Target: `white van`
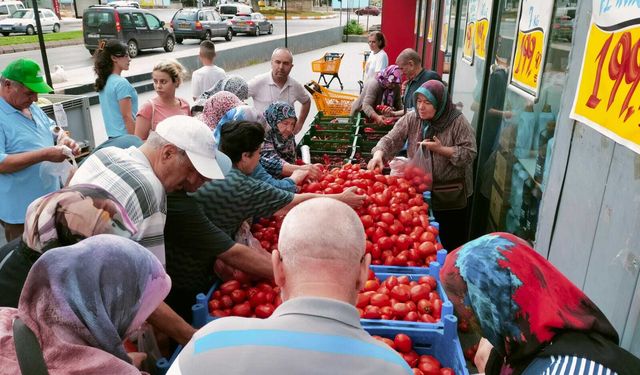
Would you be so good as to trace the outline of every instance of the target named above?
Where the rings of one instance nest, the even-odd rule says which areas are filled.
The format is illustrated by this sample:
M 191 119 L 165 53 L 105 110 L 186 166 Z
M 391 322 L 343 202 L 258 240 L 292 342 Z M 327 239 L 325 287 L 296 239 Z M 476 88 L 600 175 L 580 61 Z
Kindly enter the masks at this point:
M 226 19 L 230 19 L 237 15 L 249 15 L 253 13 L 253 9 L 249 6 L 245 4 L 239 3 L 226 3 L 224 4 L 220 4 L 216 7 L 223 20 Z
M 21 1 L 3 1 L 1 2 L 0 3 L 0 19 L 4 19 L 7 18 L 13 13 L 17 10 L 24 9 L 26 9 Z

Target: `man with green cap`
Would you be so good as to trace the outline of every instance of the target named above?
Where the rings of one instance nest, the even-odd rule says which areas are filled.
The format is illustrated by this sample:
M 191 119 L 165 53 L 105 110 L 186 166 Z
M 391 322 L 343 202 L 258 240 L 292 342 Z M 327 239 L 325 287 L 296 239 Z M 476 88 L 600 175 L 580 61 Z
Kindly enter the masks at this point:
M 61 185 L 60 178 L 54 175 L 44 162 L 52 162 L 56 163 L 65 161 L 70 151 L 78 154 L 79 148 L 73 140 L 68 137 L 61 136 L 56 143 L 51 128 L 55 123 L 35 104 L 39 93 L 46 93 L 54 91 L 43 79 L 41 68 L 35 61 L 28 59 L 18 59 L 6 66 L 0 75 L 0 224 L 4 227 L 6 240 L 10 241 L 21 236 L 27 207 L 36 198 L 59 189 Z

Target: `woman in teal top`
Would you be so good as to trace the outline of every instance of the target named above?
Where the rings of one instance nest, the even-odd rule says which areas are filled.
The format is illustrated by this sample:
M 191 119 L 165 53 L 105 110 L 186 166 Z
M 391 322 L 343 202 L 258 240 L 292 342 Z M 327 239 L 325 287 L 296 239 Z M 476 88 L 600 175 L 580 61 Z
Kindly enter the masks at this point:
M 97 76 L 95 83 L 95 87 L 99 94 L 100 105 L 108 138 L 113 138 L 127 134 L 134 134 L 135 118 L 138 108 L 138 98 L 137 93 L 133 86 L 121 75 L 122 71 L 129 69 L 130 59 L 126 45 L 118 40 L 109 40 L 97 50 L 94 56 L 94 70 Z

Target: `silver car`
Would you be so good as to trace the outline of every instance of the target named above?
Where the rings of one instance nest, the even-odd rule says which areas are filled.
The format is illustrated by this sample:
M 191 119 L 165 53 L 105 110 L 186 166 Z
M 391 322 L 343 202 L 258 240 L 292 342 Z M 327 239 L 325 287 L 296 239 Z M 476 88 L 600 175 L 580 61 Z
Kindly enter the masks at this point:
M 273 24 L 260 13 L 252 13 L 247 15 L 236 15 L 231 20 L 234 34 L 242 33 L 251 34 L 257 36 L 264 33 L 271 34 L 273 33 Z
M 11 33 L 24 33 L 28 35 L 33 35 L 36 31 L 36 24 L 33 9 L 21 9 L 16 11 L 7 18 L 0 21 L 0 31 L 2 35 L 7 36 Z M 43 32 L 49 31 L 58 32 L 60 31 L 60 20 L 50 9 L 41 9 L 39 12 L 40 20 Z

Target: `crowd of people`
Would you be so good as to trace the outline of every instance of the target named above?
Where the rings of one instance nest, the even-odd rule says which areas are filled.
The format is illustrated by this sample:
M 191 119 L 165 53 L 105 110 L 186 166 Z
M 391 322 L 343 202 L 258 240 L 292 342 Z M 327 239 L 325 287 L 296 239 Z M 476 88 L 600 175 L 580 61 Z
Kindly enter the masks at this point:
M 156 96 L 141 104 L 134 88 L 121 74 L 130 67 L 127 46 L 109 39 L 95 52 L 95 83 L 108 139 L 96 147 L 68 177 L 52 173 L 52 164 L 65 162 L 79 153 L 79 146 L 36 105 L 38 94 L 51 92 L 36 61 L 21 58 L 3 68 L 0 78 L 0 219 L 8 243 L 0 249 L 0 374 L 139 374 L 143 357 L 123 344 L 137 331 L 152 330 L 152 341 L 165 351 L 184 345 L 169 374 L 242 373 L 303 373 L 314 367 L 324 373 L 373 374 L 411 374 L 405 359 L 362 329 L 355 305 L 358 294 L 367 279 L 371 256 L 365 253 L 365 231 L 355 210 L 366 200 L 353 186 L 338 194 L 299 193 L 302 183 L 320 178 L 322 165 L 298 165 L 294 136 L 301 131 L 309 113 L 312 99 L 292 76 L 293 55 L 286 47 L 273 50 L 271 70 L 248 81 L 215 66 L 215 45 L 209 41 L 201 42 L 199 56 L 202 67 L 191 74 L 192 105 L 175 93 L 188 74 L 177 60 L 160 60 L 151 71 Z M 625 374 L 640 373 L 637 359 L 618 347 L 618 335 L 597 307 L 547 262 L 519 239 L 507 234 L 492 234 L 465 244 L 469 199 L 472 193 L 472 164 L 476 154 L 476 137 L 465 116 L 454 106 L 438 73 L 423 69 L 419 54 L 408 48 L 390 66 L 382 32 L 369 35 L 371 51 L 362 95 L 352 108 L 379 124 L 387 117 L 399 118 L 391 131 L 376 144 L 368 168 L 380 169 L 404 148 L 409 158 L 426 149 L 432 154 L 434 189 L 457 187 L 453 199 L 434 200 L 434 212 L 440 224 L 442 241 L 448 249 L 460 248 L 449 255 L 440 277 L 460 316 L 475 317 L 484 337 L 475 363 L 489 374 L 512 373 L 534 374 L 578 358 L 588 360 L 588 367 Z M 224 318 L 214 321 L 198 331 L 190 325 L 193 296 L 208 289 L 215 280 L 240 274 L 273 280 L 280 289 L 283 302 L 269 319 Z M 254 219 L 285 213 L 276 250 L 269 254 L 253 242 L 249 227 Z M 541 302 L 537 310 L 513 293 L 516 289 Z M 489 270 L 501 275 L 490 284 L 483 281 Z M 499 301 L 513 299 L 513 311 L 504 309 Z M 552 281 L 554 298 L 548 299 L 545 287 Z

